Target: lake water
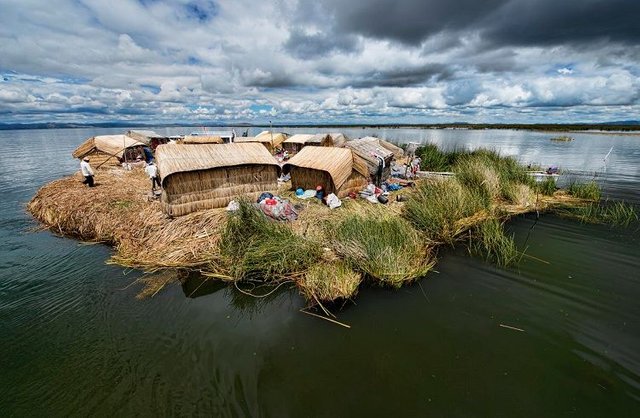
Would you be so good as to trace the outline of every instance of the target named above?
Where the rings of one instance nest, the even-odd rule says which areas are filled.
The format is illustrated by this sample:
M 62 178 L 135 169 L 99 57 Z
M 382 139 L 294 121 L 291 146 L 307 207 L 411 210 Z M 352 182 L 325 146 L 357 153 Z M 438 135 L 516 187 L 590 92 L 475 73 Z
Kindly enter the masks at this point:
M 188 298 L 198 283 L 171 286 L 149 300 L 134 299 L 141 286 L 127 286 L 142 273 L 104 264 L 112 250 L 102 245 L 87 245 L 40 230 L 23 208 L 39 187 L 56 178 L 73 173 L 79 164 L 69 155 L 85 138 L 102 133 L 122 133 L 121 129 L 0 131 L 0 408 L 1 416 L 133 416 L 396 416 L 587 416 L 640 416 L 640 241 L 637 231 L 582 224 L 549 215 L 519 217 L 508 224 L 518 243 L 529 255 L 517 269 L 499 269 L 468 256 L 462 248 L 441 250 L 436 270 L 415 285 L 396 290 L 363 287 L 355 301 L 336 312 L 339 320 L 352 326 L 349 330 L 298 312 L 305 304 L 295 290 L 283 290 L 267 300 L 248 298 L 231 288 L 210 283 Z M 640 136 L 581 133 L 570 143 L 550 142 L 552 134 L 517 131 L 490 131 L 391 129 L 352 129 L 345 132 L 352 137 L 374 134 L 394 140 L 435 143 L 444 147 L 489 147 L 517 157 L 521 162 L 555 165 L 584 178 L 596 176 L 608 197 L 640 203 Z M 157 129 L 169 135 L 191 129 Z

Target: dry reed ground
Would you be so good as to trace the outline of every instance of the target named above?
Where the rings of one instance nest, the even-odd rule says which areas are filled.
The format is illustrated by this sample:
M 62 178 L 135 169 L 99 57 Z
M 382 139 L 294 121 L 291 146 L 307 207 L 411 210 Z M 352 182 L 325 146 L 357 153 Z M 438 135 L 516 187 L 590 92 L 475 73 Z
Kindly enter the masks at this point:
M 149 200 L 150 181 L 142 170 L 124 171 L 120 169 L 100 171 L 96 177 L 97 188 L 88 188 L 81 183 L 82 177 L 79 173 L 53 182 L 41 188 L 28 205 L 29 212 L 53 232 L 87 241 L 102 242 L 115 246 L 115 253 L 109 262 L 128 267 L 139 268 L 149 272 L 171 269 L 198 270 L 205 275 L 224 280 L 234 280 L 221 256 L 219 246 L 221 231 L 228 218 L 224 209 L 207 210 L 172 219 L 162 213 L 159 202 Z M 362 199 L 353 200 L 345 199 L 341 208 L 332 210 L 313 199 L 302 201 L 295 199 L 285 183 L 280 192 L 302 208 L 298 220 L 291 223 L 291 228 L 296 234 L 321 244 L 323 249 L 319 266 L 310 269 L 306 275 L 293 278 L 301 293 L 311 302 L 325 301 L 353 297 L 364 275 L 349 269 L 332 244 L 332 237 L 327 237 L 328 226 L 337 224 L 351 215 L 366 213 L 376 206 L 376 213 L 400 218 L 404 203 L 395 201 L 393 194 L 389 205 L 372 205 Z M 496 203 L 505 217 L 547 208 L 556 204 L 575 204 L 581 201 L 558 191 L 554 196 L 524 195 L 521 204 Z M 479 213 L 457 221 L 456 226 L 461 232 L 492 216 L 488 213 Z M 162 286 L 168 282 L 166 275 L 162 275 Z M 425 260 L 425 264 L 433 265 L 434 259 Z M 411 190 L 406 189 L 398 193 L 411 194 Z M 425 237 L 425 246 L 432 246 Z

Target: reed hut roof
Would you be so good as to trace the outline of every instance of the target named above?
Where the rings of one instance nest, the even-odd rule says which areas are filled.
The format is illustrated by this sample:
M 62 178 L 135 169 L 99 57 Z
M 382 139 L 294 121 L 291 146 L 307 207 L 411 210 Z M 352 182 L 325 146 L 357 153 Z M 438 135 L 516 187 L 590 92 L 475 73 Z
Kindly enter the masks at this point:
M 306 146 L 286 163 L 282 168 L 286 172 L 293 166 L 319 170 L 329 173 L 336 188 L 339 189 L 349 177 L 355 169 L 365 176 L 369 174 L 364 166 L 354 166 L 354 158 L 351 150 L 343 148 L 310 146 Z
M 309 134 L 297 134 L 290 137 L 284 141 L 284 143 L 307 144 L 322 144 L 329 136 L 329 140 L 333 140 L 329 134 L 317 134 L 313 135 Z
M 284 141 L 284 143 L 288 143 L 305 144 L 308 142 L 312 142 L 313 141 L 309 141 L 317 135 L 305 134 L 295 134 Z
M 348 141 L 348 139 L 344 134 L 340 133 L 330 133 L 329 135 L 330 135 L 332 140 L 333 146 L 338 147 L 344 147 L 346 142 Z
M 165 139 L 166 137 L 155 132 L 151 130 L 130 130 L 125 134 L 134 139 L 144 143 L 149 144 L 152 139 Z
M 287 138 L 286 134 L 282 133 L 278 133 L 269 131 L 263 131 L 254 138 L 258 142 L 270 144 L 273 148 L 280 146 Z
M 278 163 L 265 147 L 257 143 L 205 144 L 197 146 L 178 144 L 169 144 L 159 146 L 156 151 L 156 159 L 160 173 L 163 178 L 176 173 L 244 165 L 272 165 L 279 167 Z
M 178 141 L 179 144 L 220 144 L 224 143 L 223 139 L 219 136 L 192 136 L 188 135 Z
M 380 147 L 384 148 L 392 153 L 393 153 L 394 157 L 402 157 L 404 154 L 404 150 L 401 148 L 385 140 L 379 138 L 373 137 L 365 137 L 358 140 L 363 140 L 376 141 Z
M 234 139 L 234 143 L 258 143 L 261 142 L 255 139 L 257 138 L 253 137 L 237 137 Z
M 81 158 L 89 154 L 94 151 L 99 151 L 120 158 L 122 158 L 124 150 L 131 147 L 147 145 L 142 142 L 136 140 L 126 135 L 103 135 L 91 137 L 84 142 L 71 154 L 75 158 Z

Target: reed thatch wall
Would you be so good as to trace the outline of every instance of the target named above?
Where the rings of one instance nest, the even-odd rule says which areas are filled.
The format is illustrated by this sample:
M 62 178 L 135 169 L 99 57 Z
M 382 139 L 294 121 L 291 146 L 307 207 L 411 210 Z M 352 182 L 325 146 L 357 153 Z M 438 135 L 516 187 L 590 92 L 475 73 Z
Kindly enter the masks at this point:
M 89 138 L 76 148 L 72 154 L 73 158 L 79 158 L 90 157 L 92 166 L 95 167 L 100 166 L 104 167 L 114 165 L 119 165 L 119 161 L 123 156 L 125 149 L 133 148 L 144 145 L 143 143 L 125 135 L 104 135 Z
M 327 193 L 334 193 L 340 197 L 344 197 L 355 188 L 360 189 L 368 183 L 366 169 L 360 172 L 354 168 L 364 169 L 362 164 L 354 164 L 354 158 L 351 150 L 343 148 L 306 146 L 283 166 L 283 171 L 291 174 L 292 188 L 312 189 L 321 184 Z
M 273 156 L 260 143 L 251 143 L 237 144 L 217 144 L 187 145 L 175 144 L 159 146 L 156 155 L 163 188 L 161 202 L 164 213 L 174 216 L 180 216 L 200 210 L 223 207 L 231 201 L 241 196 L 255 198 L 264 191 L 276 192 L 277 188 L 277 180 L 279 173 L 279 167 Z
M 163 180 L 163 191 L 161 199 L 161 205 L 164 212 L 172 216 L 180 216 L 202 210 L 225 207 L 229 202 L 242 196 L 254 200 L 263 192 L 268 191 L 273 193 L 277 192 L 278 167 L 274 165 L 242 165 L 244 166 L 225 167 L 187 172 L 176 173 Z

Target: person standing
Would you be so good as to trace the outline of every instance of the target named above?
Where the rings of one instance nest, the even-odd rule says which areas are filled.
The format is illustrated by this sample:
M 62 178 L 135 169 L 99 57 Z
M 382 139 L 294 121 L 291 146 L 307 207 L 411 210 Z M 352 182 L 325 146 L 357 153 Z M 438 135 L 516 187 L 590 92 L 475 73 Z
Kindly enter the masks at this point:
M 158 170 L 153 161 L 150 161 L 146 167 L 145 168 L 145 172 L 149 175 L 151 182 L 152 189 L 152 193 L 155 189 L 156 184 L 158 188 L 161 188 L 161 186 L 158 174 Z
M 88 185 L 88 187 L 94 187 L 94 173 L 89 163 L 89 161 L 90 161 L 88 157 L 84 157 L 80 164 L 81 172 L 85 179 L 82 183 Z

